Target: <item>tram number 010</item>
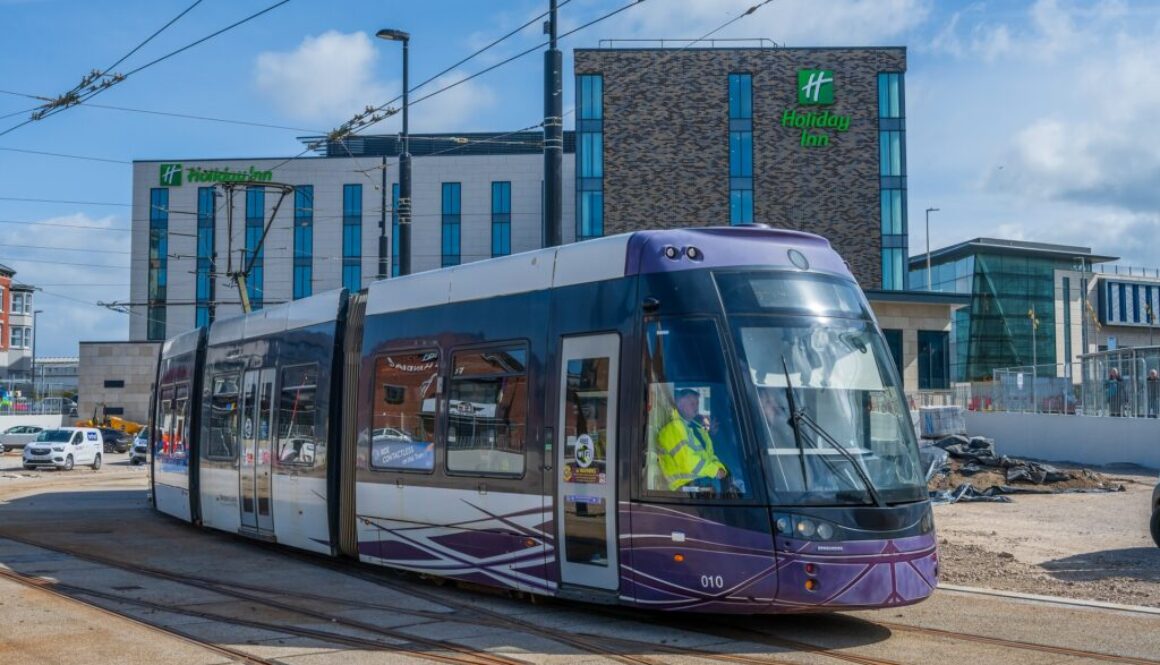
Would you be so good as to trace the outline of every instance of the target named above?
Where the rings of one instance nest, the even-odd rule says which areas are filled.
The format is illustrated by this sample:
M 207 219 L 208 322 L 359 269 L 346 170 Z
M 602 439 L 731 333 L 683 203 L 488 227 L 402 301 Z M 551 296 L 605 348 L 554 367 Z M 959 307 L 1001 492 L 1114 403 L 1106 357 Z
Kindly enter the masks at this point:
M 722 589 L 724 586 L 724 581 L 723 577 L 719 575 L 715 576 L 711 575 L 702 575 L 700 579 L 701 585 L 703 588 L 712 589 Z

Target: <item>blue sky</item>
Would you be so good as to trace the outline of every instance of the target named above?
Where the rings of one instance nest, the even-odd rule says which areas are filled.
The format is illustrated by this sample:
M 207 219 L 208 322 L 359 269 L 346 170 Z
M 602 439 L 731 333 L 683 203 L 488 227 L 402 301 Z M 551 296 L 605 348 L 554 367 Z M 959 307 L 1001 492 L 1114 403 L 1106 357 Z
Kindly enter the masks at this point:
M 1160 7 L 1146 2 L 863 0 L 774 0 L 715 37 L 767 37 L 785 45 L 907 45 L 909 199 L 912 254 L 924 248 L 923 209 L 932 206 L 932 247 L 984 235 L 1087 245 L 1136 265 L 1160 267 L 1160 67 Z M 372 38 L 378 28 L 395 27 L 412 33 L 412 82 L 422 81 L 545 10 L 548 0 L 291 1 L 256 20 L 132 76 L 87 103 L 0 136 L 0 219 L 47 225 L 0 223 L 0 262 L 18 270 L 17 279 L 42 286 L 40 355 L 75 355 L 77 340 L 126 339 L 129 318 L 90 303 L 128 300 L 128 234 L 110 230 L 129 228 L 132 159 L 295 155 L 303 149 L 296 136 L 332 129 L 368 104 L 382 104 L 400 91 L 400 46 Z M 21 121 L 38 101 L 9 93 L 55 96 L 71 88 L 90 70 L 107 68 L 193 1 L 104 3 L 43 0 L 0 0 L 0 91 L 0 132 Z M 535 53 L 414 107 L 413 131 L 515 130 L 540 121 L 543 58 Z M 573 47 L 595 47 L 602 38 L 699 38 L 758 0 L 647 0 L 562 42 L 568 67 Z M 113 71 L 126 72 L 270 5 L 274 0 L 206 0 Z M 536 44 L 543 37 L 532 27 L 441 79 L 449 83 Z M 571 0 L 560 11 L 565 31 L 631 2 L 627 0 Z M 280 126 L 253 127 L 100 108 L 96 105 L 205 116 Z M 55 152 L 110 160 L 96 161 L 27 154 L 16 150 Z M 565 71 L 565 109 L 572 105 L 571 72 Z M 63 200 L 88 203 L 39 203 L 14 198 Z

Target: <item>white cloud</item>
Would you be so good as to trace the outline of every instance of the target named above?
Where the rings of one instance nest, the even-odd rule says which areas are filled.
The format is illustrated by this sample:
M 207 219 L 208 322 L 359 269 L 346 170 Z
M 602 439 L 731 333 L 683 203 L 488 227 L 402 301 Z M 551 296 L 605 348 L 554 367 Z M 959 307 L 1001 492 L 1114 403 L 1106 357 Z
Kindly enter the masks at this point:
M 127 301 L 129 296 L 129 255 L 121 253 L 129 251 L 129 233 L 88 230 L 55 226 L 3 225 L 4 245 L 48 246 L 54 249 L 12 248 L 5 254 L 18 252 L 21 260 L 1 260 L 16 271 L 15 281 L 41 288 L 34 296 L 35 308 L 43 311 L 38 318 L 37 356 L 63 355 L 74 356 L 78 354 L 77 342 L 84 340 L 122 340 L 128 338 L 129 316 L 96 306 L 96 302 Z M 96 229 L 127 228 L 126 220 L 111 216 L 95 218 L 82 213 L 42 219 L 37 223 L 75 225 Z
M 1066 107 L 1033 120 L 1014 135 L 1005 160 L 1011 165 L 1006 179 L 987 178 L 986 184 L 994 189 L 1023 191 L 1027 195 L 1099 204 L 1130 211 L 1156 211 L 1160 206 L 1160 132 L 1153 119 L 1160 115 L 1160 71 L 1154 66 L 1160 59 L 1160 47 L 1154 39 L 1121 37 L 1102 54 L 1091 57 L 1068 77 L 1060 75 L 1072 91 Z
M 310 121 L 339 124 L 369 105 L 377 105 L 387 100 L 398 86 L 388 87 L 374 79 L 374 68 L 379 52 L 372 40 L 366 33 L 359 32 L 347 34 L 329 31 L 320 35 L 306 37 L 295 50 L 288 52 L 264 52 L 258 55 L 254 71 L 256 86 L 288 117 Z

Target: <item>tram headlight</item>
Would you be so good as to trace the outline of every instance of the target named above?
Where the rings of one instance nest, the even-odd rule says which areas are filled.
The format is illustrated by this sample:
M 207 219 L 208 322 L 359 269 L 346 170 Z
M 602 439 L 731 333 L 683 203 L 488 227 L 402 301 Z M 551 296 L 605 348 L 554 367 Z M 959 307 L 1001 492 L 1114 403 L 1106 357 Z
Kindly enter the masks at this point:
M 778 517 L 776 521 L 776 526 L 778 533 L 782 534 L 786 534 L 790 532 L 790 523 L 788 517 Z
M 800 519 L 795 526 L 795 530 L 798 536 L 808 539 L 812 538 L 817 531 L 817 527 L 815 523 L 808 519 Z
M 817 536 L 823 540 L 828 540 L 832 538 L 834 534 L 834 529 L 830 524 L 823 522 L 818 524 L 817 529 Z

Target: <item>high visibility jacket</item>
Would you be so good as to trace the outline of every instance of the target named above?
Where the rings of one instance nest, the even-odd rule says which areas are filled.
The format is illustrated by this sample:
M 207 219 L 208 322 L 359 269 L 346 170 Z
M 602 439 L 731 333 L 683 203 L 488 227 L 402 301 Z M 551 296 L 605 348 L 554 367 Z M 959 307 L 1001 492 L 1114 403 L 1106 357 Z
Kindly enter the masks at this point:
M 716 478 L 719 471 L 728 469 L 715 455 L 710 435 L 704 428 L 686 423 L 677 410 L 673 410 L 670 422 L 661 429 L 657 436 L 657 456 L 659 465 L 668 483 L 668 490 L 675 491 L 698 478 Z

